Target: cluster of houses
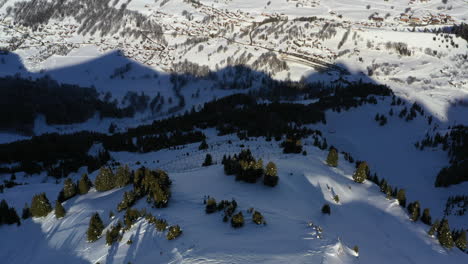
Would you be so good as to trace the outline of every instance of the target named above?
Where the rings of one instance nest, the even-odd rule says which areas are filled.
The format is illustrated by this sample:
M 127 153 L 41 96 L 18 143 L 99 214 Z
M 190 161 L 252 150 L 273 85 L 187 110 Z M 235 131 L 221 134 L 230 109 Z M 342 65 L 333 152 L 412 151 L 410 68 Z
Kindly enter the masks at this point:
M 449 15 L 443 14 L 430 14 L 421 16 L 417 16 L 412 14 L 402 13 L 401 15 L 400 13 L 400 17 L 398 20 L 401 22 L 413 24 L 425 25 L 434 24 L 450 24 L 455 22 L 453 18 Z

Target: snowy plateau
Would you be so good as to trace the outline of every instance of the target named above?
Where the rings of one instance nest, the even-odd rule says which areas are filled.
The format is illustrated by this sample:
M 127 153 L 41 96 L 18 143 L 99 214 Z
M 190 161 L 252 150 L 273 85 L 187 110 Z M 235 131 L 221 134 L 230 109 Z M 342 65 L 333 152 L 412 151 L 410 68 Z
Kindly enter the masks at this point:
M 466 233 L 468 229 L 468 17 L 468 0 L 39 0 L 0 0 L 0 201 L 0 263 L 15 264 L 38 263 L 124 263 L 142 264 L 151 263 L 259 263 L 468 264 Z

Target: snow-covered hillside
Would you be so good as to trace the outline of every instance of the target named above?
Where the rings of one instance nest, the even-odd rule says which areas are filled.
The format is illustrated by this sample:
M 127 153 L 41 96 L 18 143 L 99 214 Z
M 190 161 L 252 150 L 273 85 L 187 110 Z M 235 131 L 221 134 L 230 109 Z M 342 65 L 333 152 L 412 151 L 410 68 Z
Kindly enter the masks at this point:
M 121 242 L 109 247 L 103 238 L 93 243 L 86 242 L 86 231 L 91 213 L 98 212 L 108 228 L 123 217 L 123 211 L 110 220 L 108 216 L 110 211 L 116 212 L 116 206 L 129 187 L 100 193 L 93 189 L 87 194 L 70 199 L 63 204 L 68 214 L 62 219 L 56 219 L 53 213 L 42 219 L 25 220 L 20 227 L 10 226 L 1 228 L 2 236 L 10 238 L 2 240 L 0 256 L 7 263 L 54 263 L 58 260 L 73 263 L 146 263 L 150 262 L 163 263 L 378 263 L 463 263 L 468 257 L 458 250 L 445 251 L 436 240 L 427 236 L 428 226 L 410 221 L 406 212 L 398 204 L 397 200 L 387 200 L 377 187 L 369 182 L 358 184 L 352 181 L 354 166 L 341 158 L 338 168 L 330 168 L 325 163 L 326 152 L 311 146 L 306 146 L 307 156 L 282 153 L 277 143 L 261 140 L 250 142 L 238 142 L 234 137 L 232 145 L 216 144 L 230 139 L 226 137 L 207 141 L 211 146 L 209 150 L 197 151 L 198 145 L 190 145 L 181 150 L 163 151 L 141 155 L 114 153 L 117 160 L 133 165 L 137 161 L 151 168 L 161 167 L 167 170 L 173 182 L 173 194 L 168 209 L 148 209 L 155 215 L 182 226 L 183 236 L 173 241 L 168 241 L 142 218 L 125 234 Z M 234 181 L 234 176 L 226 176 L 219 164 L 221 153 L 238 153 L 240 143 L 248 145 L 255 156 L 277 163 L 280 182 L 274 189 L 260 183 L 252 184 Z M 205 214 L 203 200 L 206 195 L 220 199 L 236 199 L 240 210 L 247 217 L 244 228 L 234 229 L 227 223 L 222 223 L 222 213 Z M 36 182 L 26 186 L 15 187 L 0 196 L 20 209 L 35 193 L 44 192 L 51 198 L 56 196 L 62 185 Z M 264 227 L 253 224 L 248 212 L 249 207 L 261 211 L 267 223 Z M 217 164 L 206 168 L 199 167 L 205 153 L 212 153 Z M 322 215 L 321 208 L 324 203 L 331 204 L 331 215 Z M 144 199 L 135 204 L 135 208 L 149 208 Z M 187 152 L 191 154 L 188 159 L 177 158 Z M 359 255 L 352 250 L 356 244 L 359 248 Z M 332 198 L 336 195 L 340 196 L 339 204 Z M 124 242 L 131 238 L 133 242 L 130 246 Z M 154 160 L 159 160 L 161 165 L 154 164 Z M 79 179 L 78 173 L 72 178 Z M 168 160 L 175 161 L 169 165 Z
M 275 0 L 262 2 L 241 0 L 225 1 L 154 0 L 110 1 L 55 1 L 3 1 L 0 7 L 0 38 L 4 49 L 14 52 L 14 57 L 1 55 L 0 75 L 15 75 L 37 78 L 46 74 L 62 82 L 96 87 L 100 92 L 111 92 L 113 97 L 120 101 L 128 91 L 144 92 L 151 97 L 159 93 L 167 98 L 175 96 L 168 82 L 168 74 L 174 71 L 185 72 L 200 76 L 236 65 L 246 65 L 254 70 L 267 73 L 276 79 L 309 80 L 365 79 L 366 75 L 375 81 L 387 84 L 400 96 L 420 103 L 442 120 L 448 120 L 446 110 L 460 103 L 465 104 L 468 91 L 467 41 L 452 34 L 434 33 L 438 30 L 447 31 L 452 25 L 465 22 L 468 18 L 465 0 L 429 1 L 388 0 L 378 3 L 365 1 Z M 184 85 L 182 92 L 186 102 L 195 94 L 200 94 L 199 99 L 185 109 L 227 93 L 218 82 L 207 80 Z M 112 78 L 113 73 L 121 72 L 129 62 L 132 66 L 118 78 Z M 336 74 L 336 67 L 346 69 L 350 74 Z M 259 84 L 246 82 L 244 89 Z M 330 70 L 321 77 L 316 71 Z M 219 79 L 227 77 L 221 73 Z
M 168 230 L 160 231 L 146 217 L 139 217 L 117 243 L 106 245 L 106 233 L 126 217 L 116 209 L 126 193 L 136 189 L 131 185 L 102 192 L 93 188 L 87 193 L 64 201 L 65 217 L 57 219 L 52 210 L 47 216 L 21 219 L 21 226 L 5 224 L 11 211 L 1 203 L 0 211 L 0 258 L 3 263 L 253 263 L 457 263 L 468 263 L 468 254 L 455 246 L 449 249 L 440 244 L 440 228 L 433 237 L 427 234 L 432 225 L 410 220 L 409 209 L 396 199 L 398 190 L 405 190 L 408 204 L 417 201 L 421 210 L 428 209 L 433 220 L 449 220 L 452 231 L 468 230 L 468 151 L 468 45 L 467 36 L 468 4 L 467 0 L 264 0 L 0 0 L 0 95 L 0 157 L 0 197 L 21 216 L 21 210 L 36 194 L 45 193 L 53 207 L 67 177 L 76 183 L 87 172 L 93 182 L 99 173 L 99 167 L 126 164 L 134 171 L 141 167 L 166 170 L 172 182 L 168 208 L 153 208 L 143 196 L 134 206 L 183 229 L 182 235 L 171 241 L 166 238 Z M 261 180 L 254 184 L 236 180 L 234 175 L 226 176 L 222 163 L 223 156 L 238 154 L 247 148 L 265 164 L 275 162 L 280 182 L 274 188 L 265 186 Z M 208 196 L 220 201 L 235 199 L 246 221 L 241 229 L 223 221 L 223 212 L 205 213 L 205 202 Z M 95 243 L 86 240 L 91 215 L 98 212 L 106 229 Z M 360 185 L 352 177 L 360 161 L 367 161 L 371 178 Z M 339 165 L 333 168 L 325 163 L 331 146 L 339 151 Z M 281 142 L 299 145 L 299 138 L 304 148 L 296 154 L 284 154 Z M 264 216 L 267 225 L 258 225 L 253 222 L 252 208 Z M 202 166 L 208 153 L 213 157 L 214 165 Z M 446 166 L 448 171 L 441 185 L 437 180 Z M 321 211 L 326 203 L 332 208 L 329 215 Z M 48 96 L 35 93 L 33 88 L 44 89 Z M 205 136 L 209 148 L 198 148 Z

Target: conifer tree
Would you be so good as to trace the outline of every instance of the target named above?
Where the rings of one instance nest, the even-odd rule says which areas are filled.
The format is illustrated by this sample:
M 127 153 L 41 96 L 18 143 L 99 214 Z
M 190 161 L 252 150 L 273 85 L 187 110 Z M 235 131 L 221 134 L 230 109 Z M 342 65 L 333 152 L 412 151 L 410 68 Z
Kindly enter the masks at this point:
M 438 235 L 437 236 L 440 244 L 446 248 L 450 249 L 451 248 L 454 246 L 454 243 L 449 224 L 447 219 L 443 219 L 441 223 L 440 227 L 438 231 Z
M 52 208 L 47 198 L 45 193 L 41 193 L 33 196 L 30 209 L 32 217 L 43 217 L 45 216 L 52 211 Z
M 115 186 L 115 179 L 113 173 L 111 169 L 107 167 L 101 167 L 97 176 L 96 175 L 95 186 L 96 190 L 100 192 L 107 191 L 113 189 Z
M 392 189 L 390 185 L 387 185 L 387 187 L 385 193 L 386 194 L 386 198 L 390 200 L 391 198 L 392 200 Z
M 216 212 L 217 208 L 217 204 L 215 199 L 211 197 L 211 198 L 208 199 L 206 203 L 205 211 L 208 215 L 209 214 Z
M 122 225 L 120 221 L 117 224 L 117 225 L 112 226 L 112 228 L 106 232 L 106 244 L 109 245 L 109 246 L 122 239 L 122 237 L 120 234 L 121 228 L 122 230 Z
M 330 215 L 331 213 L 331 209 L 329 205 L 328 204 L 324 204 L 321 211 L 322 211 L 323 214 L 326 214 Z
M 460 250 L 465 251 L 467 248 L 467 243 L 466 232 L 467 231 L 463 230 L 457 235 L 457 238 L 455 240 L 455 244 Z
M 75 183 L 69 178 L 66 178 L 64 183 L 63 192 L 63 197 L 64 201 L 69 199 L 73 197 L 77 194 L 77 187 Z
M 331 147 L 326 160 L 327 165 L 331 166 L 332 167 L 337 167 L 338 165 L 338 160 L 339 158 L 337 150 L 333 147 Z
M 406 206 L 406 198 L 405 189 L 400 189 L 399 191 L 398 189 L 397 195 L 397 199 L 399 203 L 399 205 L 405 208 Z
M 264 219 L 263 215 L 259 212 L 258 211 L 254 211 L 252 219 L 255 224 L 259 225 L 264 223 Z
M 85 175 L 84 173 L 79 181 L 78 186 L 78 190 L 79 194 L 83 195 L 84 194 L 88 193 L 88 192 L 92 185 L 92 183 L 89 179 L 87 174 L 85 172 Z
M 367 178 L 368 166 L 366 162 L 360 162 L 357 169 L 353 175 L 353 180 L 358 183 L 363 183 Z M 386 192 L 386 189 L 385 190 Z
M 96 213 L 98 212 L 94 213 L 90 219 L 89 226 L 87 232 L 87 239 L 89 242 L 93 242 L 97 241 L 102 234 L 103 229 L 104 231 L 104 226 L 102 221 L 98 213 Z
M 19 227 L 21 224 L 21 222 L 19 217 L 17 213 L 15 208 L 11 207 L 10 206 L 9 211 L 7 218 L 7 224 L 12 224 L 16 223 Z
M 22 218 L 23 220 L 27 219 L 31 217 L 31 214 L 30 209 L 27 203 L 26 203 L 22 211 Z
M 128 192 L 124 192 L 123 199 L 118 205 L 117 208 L 118 212 L 120 212 L 129 208 L 132 206 L 133 206 L 137 199 L 137 197 L 134 191 L 130 191 Z
M 123 165 L 125 166 L 119 166 L 117 169 L 115 176 L 115 183 L 116 187 L 120 188 L 125 186 L 129 184 L 131 181 L 131 173 L 129 168 L 128 165 Z
M 440 226 L 440 222 L 441 221 L 437 220 L 431 225 L 430 231 L 429 229 L 428 234 L 429 236 L 433 236 L 437 234 L 435 233 L 437 233 Z
M 20 219 L 14 207 L 9 207 L 5 199 L 0 202 L 0 225 L 5 224 L 10 225 L 15 223 L 19 226 L 21 224 Z
M 62 218 L 65 216 L 66 212 L 64 208 L 61 203 L 62 202 L 56 201 L 55 208 L 55 215 L 57 219 Z
M 420 215 L 420 206 L 419 201 L 415 201 L 415 202 L 409 204 L 408 207 L 409 216 L 411 220 L 415 222 L 419 219 Z
M 124 221 L 125 229 L 130 229 L 134 222 L 135 223 L 141 216 L 140 212 L 136 209 L 128 208 L 125 213 L 124 217 Z
M 174 226 L 170 226 L 167 233 L 166 237 L 168 240 L 172 240 L 178 237 L 182 234 L 182 230 L 181 230 L 180 226 L 176 225 Z
M 203 166 L 211 166 L 213 162 L 212 163 L 212 158 L 211 154 L 208 153 L 208 155 L 207 153 L 204 161 L 202 165 Z
M 431 219 L 429 208 L 425 208 L 423 211 L 423 213 L 421 217 L 421 221 L 427 225 L 431 225 L 432 223 L 432 217 Z
M 239 213 L 232 216 L 231 221 L 231 226 L 235 228 L 238 228 L 243 226 L 244 224 L 244 218 L 242 212 L 239 212 Z
M 6 200 L 3 199 L 0 203 L 0 225 L 5 224 L 7 223 L 7 219 L 9 212 L 9 207 L 6 201 Z
M 199 150 L 203 150 L 208 149 L 208 145 L 205 139 L 203 139 L 203 140 L 199 147 Z
M 266 167 L 265 172 L 264 179 L 264 183 L 265 185 L 273 187 L 277 185 L 279 178 L 277 175 L 277 169 L 276 165 L 273 162 L 269 162 Z

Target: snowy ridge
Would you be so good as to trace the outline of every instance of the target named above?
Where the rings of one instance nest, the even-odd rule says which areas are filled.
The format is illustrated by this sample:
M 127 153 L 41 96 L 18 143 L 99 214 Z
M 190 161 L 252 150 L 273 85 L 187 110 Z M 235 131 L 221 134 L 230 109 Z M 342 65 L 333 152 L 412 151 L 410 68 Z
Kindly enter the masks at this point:
M 116 206 L 128 187 L 100 193 L 94 191 L 71 199 L 64 203 L 68 215 L 58 221 L 52 213 L 44 219 L 27 220 L 19 227 L 1 227 L 2 233 L 7 237 L 17 237 L 12 240 L 1 242 L 0 256 L 8 262 L 28 263 L 33 259 L 40 262 L 52 261 L 59 256 L 71 263 L 128 263 L 145 263 L 155 260 L 159 263 L 374 263 L 439 263 L 445 261 L 460 264 L 466 255 L 458 250 L 444 251 L 435 239 L 426 236 L 428 226 L 410 221 L 406 213 L 395 200 L 387 200 L 373 183 L 367 182 L 362 185 L 354 183 L 351 177 L 355 167 L 340 158 L 340 166 L 334 170 L 324 163 L 326 153 L 314 147 L 306 146 L 308 156 L 284 155 L 274 143 L 268 156 L 254 153 L 266 161 L 273 161 L 278 165 L 280 182 L 276 188 L 270 188 L 262 185 L 237 182 L 230 176 L 225 176 L 220 165 L 194 169 L 184 172 L 169 172 L 173 185 L 173 194 L 169 207 L 164 209 L 149 209 L 144 199 L 138 202 L 134 208 L 147 208 L 153 213 L 181 226 L 184 232 L 176 241 L 168 241 L 142 218 L 124 235 L 121 242 L 110 247 L 105 245 L 104 237 L 93 244 L 86 242 L 86 231 L 91 213 L 98 212 L 108 228 L 124 215 L 118 212 L 112 220 L 108 218 L 110 210 L 116 212 Z M 204 212 L 203 198 L 206 194 L 219 199 L 236 199 L 246 218 L 246 226 L 238 230 L 222 222 L 220 213 L 208 215 Z M 55 197 L 62 185 L 33 183 L 28 186 L 18 186 L 1 195 L 19 209 L 34 193 L 45 191 L 49 197 Z M 138 159 L 143 165 L 158 168 L 152 161 L 166 158 L 174 160 L 177 152 L 190 152 L 192 157 L 198 152 L 196 144 L 181 150 L 155 152 L 131 157 L 123 153 L 112 153 L 116 160 L 132 164 L 134 159 Z M 246 210 L 252 207 L 261 211 L 267 222 L 267 226 L 255 226 Z M 261 140 L 245 142 L 252 150 L 270 143 Z M 330 203 L 332 210 L 331 216 L 323 215 L 319 210 L 324 203 Z M 217 147 L 209 141 L 213 147 L 208 152 L 223 150 L 225 145 Z M 359 246 L 359 257 L 350 249 L 355 245 Z M 341 201 L 337 204 L 332 198 L 337 193 Z M 134 244 L 128 245 L 124 242 L 131 238 Z M 320 236 L 314 226 L 321 226 Z M 241 143 L 234 141 L 233 146 Z

